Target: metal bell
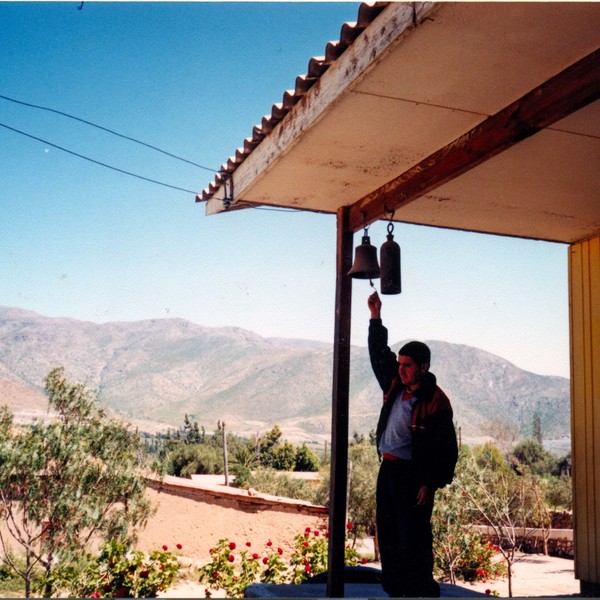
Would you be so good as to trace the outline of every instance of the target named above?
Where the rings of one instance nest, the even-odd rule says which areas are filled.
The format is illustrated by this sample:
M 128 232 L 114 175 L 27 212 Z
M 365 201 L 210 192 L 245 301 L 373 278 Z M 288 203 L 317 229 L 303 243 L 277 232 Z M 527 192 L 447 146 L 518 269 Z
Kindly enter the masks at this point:
M 370 239 L 365 230 L 365 235 L 363 235 L 361 245 L 356 247 L 355 252 L 355 259 L 352 267 L 348 273 L 349 276 L 356 279 L 372 279 L 380 277 L 380 270 L 377 258 L 377 249 L 370 244 Z
M 390 221 L 388 225 L 388 230 L 387 241 L 383 243 L 380 249 L 381 279 L 381 293 L 388 295 L 401 294 L 401 277 L 400 262 L 401 254 L 400 247 L 393 239 L 393 225 Z

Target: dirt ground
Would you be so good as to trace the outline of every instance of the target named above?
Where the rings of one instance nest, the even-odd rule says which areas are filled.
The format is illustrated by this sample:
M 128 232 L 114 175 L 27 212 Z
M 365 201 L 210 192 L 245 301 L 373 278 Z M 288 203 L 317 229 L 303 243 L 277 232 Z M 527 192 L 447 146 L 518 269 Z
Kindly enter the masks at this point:
M 518 561 L 514 564 L 512 581 L 513 597 L 551 597 L 577 595 L 580 591 L 580 584 L 574 575 L 574 563 L 573 559 L 546 556 L 538 554 L 521 554 Z M 496 592 L 502 597 L 508 597 L 508 579 L 469 584 L 461 583 L 462 587 L 480 592 L 485 592 L 489 590 Z
M 268 541 L 289 551 L 295 535 L 307 528 L 326 528 L 324 519 L 270 509 L 251 513 L 229 507 L 222 506 L 217 502 L 204 502 L 149 490 L 149 495 L 158 505 L 158 511 L 140 537 L 138 548 L 145 550 L 152 550 L 166 545 L 173 550 L 177 544 L 183 545 L 180 554 L 192 564 L 199 564 L 209 559 L 209 550 L 220 538 L 226 538 L 241 546 L 249 541 L 259 554 Z M 545 597 L 575 595 L 579 593 L 579 583 L 574 576 L 574 564 L 572 560 L 538 555 L 522 555 L 513 570 L 513 597 Z M 160 596 L 166 598 L 203 598 L 205 585 L 192 581 L 182 581 Z M 460 583 L 460 587 L 479 592 L 491 591 L 502 597 L 508 597 L 508 584 L 505 579 L 474 584 Z M 367 544 L 365 551 L 372 554 L 372 548 Z

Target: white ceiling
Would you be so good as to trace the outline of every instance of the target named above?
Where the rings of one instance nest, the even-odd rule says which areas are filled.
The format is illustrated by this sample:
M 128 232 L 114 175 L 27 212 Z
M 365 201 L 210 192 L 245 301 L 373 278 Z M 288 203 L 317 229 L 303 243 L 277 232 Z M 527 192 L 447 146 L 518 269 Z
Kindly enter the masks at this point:
M 254 202 L 330 213 L 360 201 L 455 140 L 600 47 L 600 2 L 500 3 L 468 2 L 418 5 L 420 24 L 412 28 L 413 4 L 391 3 L 366 29 L 273 130 L 233 172 L 234 203 Z M 393 218 L 397 221 L 571 243 L 600 234 L 600 100 L 595 101 L 465 172 L 397 207 Z M 207 201 L 209 214 L 223 210 L 221 189 Z M 600 66 L 595 62 L 596 83 Z

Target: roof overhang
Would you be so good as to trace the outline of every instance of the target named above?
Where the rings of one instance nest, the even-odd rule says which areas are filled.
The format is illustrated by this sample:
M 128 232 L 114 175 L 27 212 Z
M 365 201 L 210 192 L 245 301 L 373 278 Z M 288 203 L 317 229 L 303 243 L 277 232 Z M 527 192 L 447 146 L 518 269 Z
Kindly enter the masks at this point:
M 335 214 L 341 206 L 351 206 L 349 227 L 354 231 L 393 212 L 395 221 L 569 243 L 600 235 L 600 2 L 571 2 L 441 3 L 396 3 L 362 6 L 358 26 L 343 29 L 340 44 L 351 31 L 355 36 L 321 74 L 298 79 L 301 91 L 289 94 L 255 130 L 254 135 L 198 200 L 206 200 L 208 215 L 255 205 L 279 206 Z M 314 59 L 308 66 L 323 65 L 325 59 Z

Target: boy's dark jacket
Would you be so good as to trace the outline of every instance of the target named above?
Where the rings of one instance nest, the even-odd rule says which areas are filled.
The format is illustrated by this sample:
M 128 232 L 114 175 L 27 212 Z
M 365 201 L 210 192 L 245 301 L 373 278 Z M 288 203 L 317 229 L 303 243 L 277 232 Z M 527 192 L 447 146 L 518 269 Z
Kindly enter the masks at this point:
M 434 490 L 452 482 L 457 459 L 458 451 L 451 404 L 444 392 L 437 386 L 435 376 L 428 372 L 415 395 L 417 399 L 413 405 L 412 422 L 413 463 L 421 483 Z M 378 448 L 394 402 L 403 386 L 399 379 L 397 356 L 389 347 L 387 342 L 388 334 L 380 319 L 371 319 L 369 327 L 369 349 L 371 364 L 375 375 L 384 393 L 384 400 L 379 419 L 376 434 Z

